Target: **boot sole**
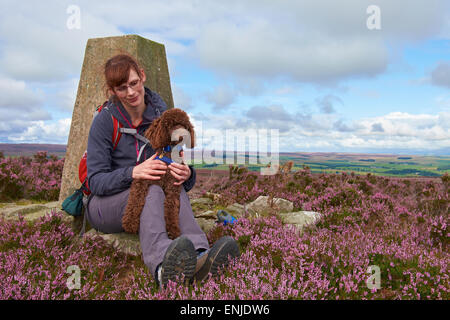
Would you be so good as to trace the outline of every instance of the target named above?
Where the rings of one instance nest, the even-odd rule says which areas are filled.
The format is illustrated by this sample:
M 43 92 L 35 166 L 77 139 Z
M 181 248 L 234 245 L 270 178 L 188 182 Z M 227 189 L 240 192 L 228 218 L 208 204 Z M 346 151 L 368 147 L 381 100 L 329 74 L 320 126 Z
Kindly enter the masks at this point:
M 204 280 L 210 272 L 214 276 L 218 273 L 219 268 L 228 266 L 229 261 L 229 257 L 234 258 L 240 256 L 239 248 L 236 242 L 232 237 L 226 236 L 218 240 L 209 251 L 206 261 L 202 267 L 195 275 L 195 281 L 200 282 Z
M 169 280 L 176 281 L 178 276 L 179 278 L 184 273 L 184 281 L 186 285 L 193 278 L 197 262 L 196 253 L 194 246 L 190 240 L 183 236 L 181 236 L 173 241 L 168 248 L 161 266 L 161 277 L 162 285 L 165 286 Z

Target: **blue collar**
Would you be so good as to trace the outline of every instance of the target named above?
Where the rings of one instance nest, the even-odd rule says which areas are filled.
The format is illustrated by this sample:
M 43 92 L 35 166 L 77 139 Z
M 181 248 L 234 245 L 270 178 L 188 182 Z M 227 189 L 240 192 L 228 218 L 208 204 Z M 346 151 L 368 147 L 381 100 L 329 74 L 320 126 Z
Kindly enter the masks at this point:
M 172 151 L 172 146 L 168 145 L 163 148 L 163 153 L 158 156 L 157 159 L 162 161 L 168 164 L 170 164 L 174 161 L 173 160 L 165 156 L 164 155 L 164 154 Z M 182 147 L 179 146 L 178 149 L 180 152 L 182 149 Z
M 162 161 L 168 164 L 170 164 L 174 161 L 173 160 L 165 156 L 162 155 L 164 154 L 160 154 L 157 158 L 157 159 Z
M 170 145 L 168 145 L 164 147 L 163 150 L 165 152 L 171 152 L 172 150 L 172 146 Z M 184 149 L 180 146 L 178 146 L 177 149 L 179 152 L 183 150 Z
M 163 150 L 165 152 L 171 152 L 172 147 L 169 145 L 168 145 L 164 147 Z

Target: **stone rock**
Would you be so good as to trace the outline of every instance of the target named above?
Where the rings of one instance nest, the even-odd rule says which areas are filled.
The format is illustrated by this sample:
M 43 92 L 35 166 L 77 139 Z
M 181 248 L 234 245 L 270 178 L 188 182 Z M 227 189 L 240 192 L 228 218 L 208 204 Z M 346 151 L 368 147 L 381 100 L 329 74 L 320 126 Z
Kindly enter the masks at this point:
M 217 225 L 215 221 L 216 220 L 205 219 L 201 218 L 197 218 L 196 220 L 198 224 L 204 233 L 207 234 Z
M 103 71 L 101 66 L 111 57 L 124 51 L 136 58 L 146 73 L 147 77 L 145 86 L 158 93 L 165 102 L 169 109 L 174 106 L 164 44 L 157 43 L 136 35 L 126 35 L 123 36 L 88 39 L 86 46 L 83 64 L 74 108 L 64 164 L 59 200 L 62 201 L 79 187 L 78 168 L 79 162 L 86 148 L 89 130 L 96 107 L 105 101 Z
M 56 201 L 40 204 L 32 204 L 18 205 L 14 203 L 8 204 L 1 208 L 0 209 L 0 215 L 7 220 L 18 220 L 19 214 L 23 216 L 26 221 L 34 222 L 45 216 L 53 212 L 57 212 L 61 211 L 61 202 Z M 73 217 L 65 213 L 62 218 L 68 222 L 72 222 Z
M 82 236 L 85 237 L 93 237 L 98 236 L 105 240 L 109 244 L 118 250 L 124 253 L 137 256 L 142 254 L 142 250 L 140 245 L 139 236 L 138 234 L 132 234 L 123 232 L 119 233 L 105 234 L 94 229 L 91 229 Z
M 208 211 L 198 214 L 195 217 L 196 219 L 200 218 L 212 220 L 217 220 L 217 216 L 215 211 L 212 210 L 208 210 Z
M 317 212 L 309 211 L 297 211 L 299 212 L 280 213 L 279 215 L 282 220 L 284 223 L 292 225 L 297 228 L 301 233 L 303 229 L 306 226 L 317 223 L 321 218 L 321 214 Z
M 246 206 L 249 214 L 256 217 L 265 216 L 270 213 L 270 206 L 268 202 L 269 196 L 259 196 L 258 198 Z M 277 213 L 288 212 L 292 212 L 293 208 L 293 202 L 280 198 L 273 198 L 273 202 Z
M 199 198 L 190 200 L 191 206 L 196 204 L 203 205 L 211 205 L 213 204 L 213 200 L 211 198 L 205 197 L 201 197 L 203 198 Z
M 213 201 L 217 201 L 223 197 L 221 196 L 223 195 L 214 193 L 208 192 L 206 192 L 205 196 L 206 194 L 206 198 L 207 197 L 213 200 Z
M 229 213 L 236 218 L 239 218 L 245 215 L 245 210 L 244 205 L 242 205 L 238 203 L 235 203 L 225 208 L 224 210 Z
M 213 205 L 213 201 L 209 198 L 196 198 L 198 199 L 193 199 L 190 201 L 192 209 L 194 213 L 194 215 L 196 215 L 202 212 L 209 210 Z
M 207 234 L 208 234 L 210 230 L 214 228 L 216 226 L 217 216 L 215 211 L 209 210 L 207 211 L 196 215 L 195 218 L 201 229 Z

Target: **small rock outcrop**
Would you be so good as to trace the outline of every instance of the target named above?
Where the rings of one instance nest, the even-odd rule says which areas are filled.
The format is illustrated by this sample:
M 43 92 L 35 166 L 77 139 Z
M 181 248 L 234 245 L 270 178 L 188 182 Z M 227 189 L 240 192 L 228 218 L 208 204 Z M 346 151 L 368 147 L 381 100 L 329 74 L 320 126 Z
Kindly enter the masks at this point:
M 7 204 L 0 208 L 0 216 L 7 220 L 18 220 L 20 215 L 24 217 L 24 220 L 28 221 L 33 222 L 48 214 L 52 212 L 57 212 L 61 211 L 61 202 L 57 201 L 53 201 L 55 202 L 50 202 L 39 204 L 28 203 L 22 204 L 13 203 Z M 64 219 L 68 222 L 72 222 L 73 218 L 69 215 L 65 214 Z
M 105 234 L 94 229 L 91 229 L 85 233 L 82 237 L 93 237 L 98 236 L 104 240 L 118 250 L 124 253 L 137 256 L 142 254 L 142 250 L 140 244 L 139 235 L 135 234 L 131 234 L 123 232 L 121 233 Z
M 309 211 L 296 211 L 298 212 L 280 213 L 279 215 L 283 222 L 287 224 L 291 225 L 295 227 L 301 232 L 305 226 L 311 225 L 317 223 L 321 217 L 321 214 L 317 212 Z
M 280 198 L 273 198 L 273 207 L 271 208 L 270 204 L 270 200 L 268 196 L 259 196 L 258 198 L 246 206 L 249 213 L 257 217 L 269 215 L 273 208 L 277 212 L 291 212 L 293 209 L 293 202 Z

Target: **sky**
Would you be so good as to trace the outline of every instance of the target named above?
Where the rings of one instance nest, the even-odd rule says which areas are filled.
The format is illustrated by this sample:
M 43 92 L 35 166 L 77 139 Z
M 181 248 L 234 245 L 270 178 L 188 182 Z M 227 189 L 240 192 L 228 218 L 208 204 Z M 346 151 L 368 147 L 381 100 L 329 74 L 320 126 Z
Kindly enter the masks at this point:
M 212 131 L 242 130 L 243 134 L 265 130 L 276 130 L 280 152 L 355 152 L 442 155 L 450 155 L 450 2 L 442 0 L 404 1 L 380 0 L 303 1 L 299 0 L 159 1 L 88 1 L 74 0 L 18 1 L 0 0 L 0 139 L 0 143 L 67 143 L 86 44 L 89 38 L 136 34 L 165 45 L 175 106 L 187 111 L 196 128 L 203 128 L 203 136 Z

